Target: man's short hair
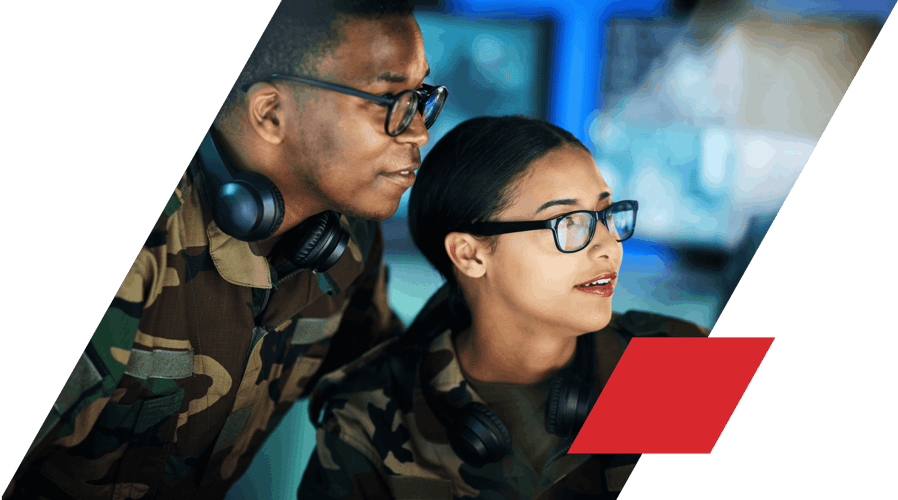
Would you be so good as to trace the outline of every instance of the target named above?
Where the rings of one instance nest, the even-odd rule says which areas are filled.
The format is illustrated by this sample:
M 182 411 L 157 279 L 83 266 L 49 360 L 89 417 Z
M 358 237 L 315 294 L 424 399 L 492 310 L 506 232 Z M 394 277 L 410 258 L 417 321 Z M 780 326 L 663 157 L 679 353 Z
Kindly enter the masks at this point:
M 242 99 L 242 87 L 258 82 L 275 73 L 280 73 L 313 77 L 318 76 L 317 67 L 320 61 L 343 42 L 342 24 L 351 16 L 370 18 L 393 14 L 412 14 L 414 10 L 414 0 L 282 0 L 228 96 L 219 114 L 224 114 Z

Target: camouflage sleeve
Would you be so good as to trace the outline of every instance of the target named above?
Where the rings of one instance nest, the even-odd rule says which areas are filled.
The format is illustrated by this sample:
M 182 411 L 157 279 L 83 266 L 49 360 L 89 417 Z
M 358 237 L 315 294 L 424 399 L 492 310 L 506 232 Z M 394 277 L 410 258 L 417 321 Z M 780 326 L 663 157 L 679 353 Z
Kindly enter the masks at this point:
M 32 443 L 10 485 L 7 494 L 15 491 L 16 480 L 31 468 L 38 468 L 42 459 L 58 449 L 74 447 L 85 439 L 113 394 L 126 369 L 145 301 L 146 289 L 145 284 L 151 282 L 156 270 L 156 259 L 148 249 L 143 248 L 119 289 L 71 373 Z
M 365 454 L 324 429 L 319 428 L 317 446 L 311 457 L 302 479 L 297 493 L 299 499 L 394 499 L 390 489 L 380 471 Z
M 388 269 L 384 261 L 384 243 L 382 231 L 378 223 L 369 256 L 362 275 L 354 286 L 348 307 L 335 334 L 335 339 L 346 340 L 346 344 L 351 344 L 351 351 L 341 354 L 341 359 L 333 368 L 341 366 L 388 339 L 397 337 L 404 332 L 405 326 L 388 304 Z

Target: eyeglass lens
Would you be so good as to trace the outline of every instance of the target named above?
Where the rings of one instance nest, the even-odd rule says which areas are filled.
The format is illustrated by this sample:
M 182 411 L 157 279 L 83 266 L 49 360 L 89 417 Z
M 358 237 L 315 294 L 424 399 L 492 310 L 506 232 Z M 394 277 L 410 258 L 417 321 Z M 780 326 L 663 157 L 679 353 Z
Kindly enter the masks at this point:
M 401 94 L 394 104 L 390 112 L 388 130 L 391 135 L 397 135 L 405 131 L 414 118 L 415 113 L 419 110 L 419 96 L 416 92 L 408 91 Z M 429 128 L 433 123 L 441 108 L 441 104 L 444 99 L 443 94 L 439 92 L 434 92 L 428 96 L 427 100 L 424 104 L 423 109 L 424 113 L 425 127 Z
M 596 222 L 591 212 L 574 212 L 557 221 L 555 234 L 559 247 L 568 253 L 582 249 L 589 243 L 590 233 L 590 227 Z M 635 224 L 635 211 L 630 203 L 614 204 L 606 211 L 605 216 L 606 227 L 610 234 L 618 241 L 626 240 L 632 235 Z
M 403 92 L 394 103 L 390 113 L 390 117 L 388 127 L 390 134 L 397 134 L 405 130 L 414 118 L 414 114 L 417 109 L 417 95 L 412 92 Z
M 429 96 L 424 107 L 424 113 L 425 125 L 428 129 L 434 123 L 441 109 L 442 104 L 445 100 L 445 95 L 441 92 L 435 92 Z

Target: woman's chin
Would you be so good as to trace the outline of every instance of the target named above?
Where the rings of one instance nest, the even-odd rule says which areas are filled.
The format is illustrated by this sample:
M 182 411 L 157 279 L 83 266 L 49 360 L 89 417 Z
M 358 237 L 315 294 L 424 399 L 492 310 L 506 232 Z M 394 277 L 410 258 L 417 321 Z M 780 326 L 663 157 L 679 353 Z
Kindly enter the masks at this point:
M 610 322 L 612 314 L 610 306 L 606 310 L 597 311 L 593 311 L 588 320 L 584 322 L 584 332 L 592 332 L 604 329 Z

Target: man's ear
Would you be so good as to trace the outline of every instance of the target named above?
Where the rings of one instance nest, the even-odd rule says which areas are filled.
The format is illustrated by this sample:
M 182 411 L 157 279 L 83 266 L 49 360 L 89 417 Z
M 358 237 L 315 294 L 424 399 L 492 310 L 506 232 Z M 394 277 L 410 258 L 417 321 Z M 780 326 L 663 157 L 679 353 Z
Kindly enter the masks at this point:
M 485 274 L 487 266 L 485 257 L 489 252 L 489 248 L 487 242 L 481 240 L 467 233 L 453 232 L 447 235 L 444 240 L 445 249 L 451 260 L 460 273 L 472 278 L 477 278 L 481 277 Z
M 286 95 L 272 84 L 265 82 L 258 82 L 248 89 L 247 96 L 247 118 L 255 131 L 262 139 L 272 144 L 278 144 L 284 140 L 285 131 L 284 126 L 285 122 L 284 118 Z

